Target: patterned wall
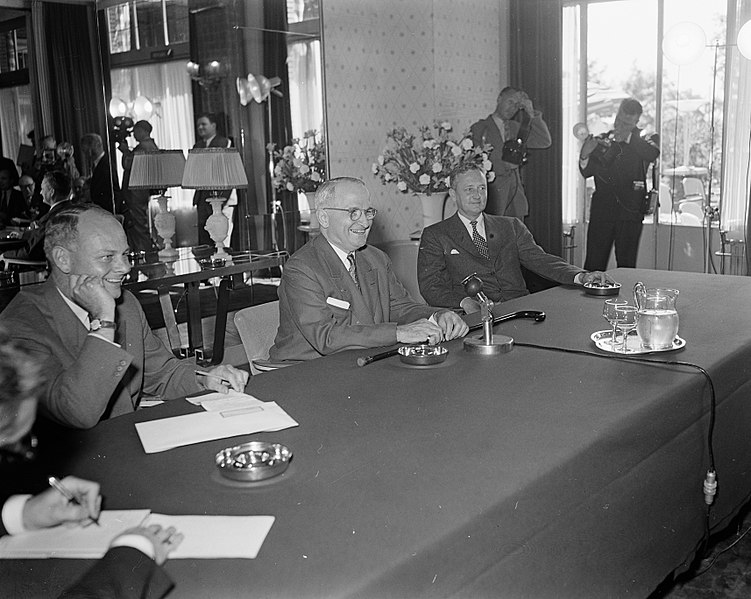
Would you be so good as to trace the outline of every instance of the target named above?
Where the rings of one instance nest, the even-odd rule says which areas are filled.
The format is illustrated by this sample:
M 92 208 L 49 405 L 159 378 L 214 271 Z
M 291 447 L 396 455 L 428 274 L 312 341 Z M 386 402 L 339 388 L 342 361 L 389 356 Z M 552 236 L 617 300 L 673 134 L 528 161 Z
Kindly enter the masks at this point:
M 498 92 L 507 80 L 508 71 L 506 57 L 508 0 L 324 0 L 324 40 L 329 142 L 332 176 L 352 175 L 363 178 L 371 190 L 374 206 L 380 210 L 369 241 L 374 242 L 407 238 L 422 226 L 421 209 L 416 199 L 398 192 L 394 186 L 383 186 L 372 174 L 371 168 L 382 148 L 387 130 L 400 125 L 415 131 L 418 125 L 431 124 L 434 119 L 452 121 L 457 136 L 469 128 L 472 122 L 492 112 Z

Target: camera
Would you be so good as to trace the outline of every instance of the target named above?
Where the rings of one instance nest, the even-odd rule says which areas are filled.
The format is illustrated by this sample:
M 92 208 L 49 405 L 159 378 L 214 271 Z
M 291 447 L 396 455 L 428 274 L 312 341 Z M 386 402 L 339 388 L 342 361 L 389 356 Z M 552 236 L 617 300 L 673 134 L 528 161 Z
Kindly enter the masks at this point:
M 621 150 L 617 143 L 613 141 L 611 134 L 604 134 L 595 138 L 597 141 L 597 145 L 590 155 L 604 166 L 609 167 L 621 153 Z
M 129 117 L 125 117 L 117 116 L 113 122 L 112 133 L 116 143 L 120 143 L 125 141 L 131 133 L 134 125 L 133 120 Z
M 526 147 L 519 139 L 513 139 L 512 140 L 508 140 L 503 144 L 501 157 L 503 161 L 520 166 L 526 163 L 528 159 Z
M 56 157 L 56 152 L 54 149 L 46 148 L 42 150 L 41 163 L 44 165 L 51 165 L 55 163 Z

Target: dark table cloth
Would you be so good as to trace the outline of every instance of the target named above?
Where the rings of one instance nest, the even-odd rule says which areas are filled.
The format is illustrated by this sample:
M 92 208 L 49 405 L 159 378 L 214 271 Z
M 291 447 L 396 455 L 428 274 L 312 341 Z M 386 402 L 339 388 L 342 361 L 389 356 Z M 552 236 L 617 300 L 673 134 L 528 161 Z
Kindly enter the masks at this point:
M 499 305 L 496 315 L 521 309 L 545 310 L 547 321 L 515 320 L 496 326 L 496 332 L 512 336 L 518 344 L 512 352 L 493 357 L 464 354 L 460 340 L 449 343 L 448 361 L 433 367 L 409 367 L 394 357 L 358 369 L 355 357 L 372 352 L 347 352 L 251 378 L 248 392 L 264 400 L 276 400 L 301 426 L 282 431 L 222 440 L 145 455 L 132 423 L 196 409 L 181 400 L 102 423 L 92 430 L 73 434 L 53 466 L 59 475 L 72 474 L 101 481 L 106 509 L 147 508 L 166 514 L 271 514 L 277 518 L 256 560 L 170 560 L 165 567 L 177 584 L 173 597 L 646 597 L 670 572 L 690 562 L 704 535 L 705 517 L 702 483 L 709 464 L 707 440 L 711 396 L 704 376 L 692 367 L 665 362 L 678 361 L 699 365 L 710 373 L 716 389 L 714 444 L 719 490 L 709 519 L 714 530 L 726 525 L 751 495 L 748 427 L 751 420 L 751 319 L 749 278 L 621 269 L 613 272 L 627 300 L 634 282 L 679 289 L 680 336 L 688 342 L 684 350 L 647 356 L 655 365 L 601 358 L 589 335 L 610 325 L 601 317 L 603 298 L 586 295 L 581 289 L 560 287 Z M 253 439 L 279 441 L 295 452 L 289 470 L 280 478 L 250 485 L 223 480 L 214 470 L 214 454 L 221 448 Z M 69 583 L 88 566 L 85 560 L 6 561 L 0 563 L 0 596 L 27 597 L 48 596 Z M 588 352 L 592 355 L 526 347 L 524 343 Z

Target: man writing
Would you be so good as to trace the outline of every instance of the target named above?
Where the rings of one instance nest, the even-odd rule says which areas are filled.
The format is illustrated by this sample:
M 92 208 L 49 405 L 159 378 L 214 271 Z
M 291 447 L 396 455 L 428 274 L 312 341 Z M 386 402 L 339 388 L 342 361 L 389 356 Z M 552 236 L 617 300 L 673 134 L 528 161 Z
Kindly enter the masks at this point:
M 322 233 L 295 253 L 285 266 L 279 291 L 280 324 L 274 345 L 270 351 L 270 360 L 306 360 L 348 349 L 359 349 L 403 343 L 438 342 L 466 335 L 468 328 L 464 321 L 451 311 L 438 309 L 414 302 L 395 276 L 388 258 L 382 251 L 365 244 L 377 211 L 370 205 L 370 195 L 362 180 L 343 176 L 326 182 L 317 190 L 315 204 Z
M 520 267 L 525 267 L 541 276 L 562 284 L 613 283 L 612 279 L 604 272 L 586 272 L 545 251 L 536 244 L 530 232 L 519 219 L 485 214 L 484 210 L 487 202 L 487 184 L 484 170 L 472 163 L 466 163 L 452 173 L 450 194 L 457 204 L 458 212 L 449 218 L 423 230 L 418 256 L 418 280 L 420 292 L 426 300 L 433 305 L 455 308 L 461 307 L 468 313 L 479 310 L 479 303 L 466 295 L 462 281 L 468 276 L 476 273 L 483 283 L 483 292 L 494 302 L 504 301 L 529 294 Z
M 647 165 L 659 157 L 660 151 L 653 138 L 645 139 L 640 136 L 640 131 L 636 126 L 642 114 L 642 105 L 632 97 L 622 100 L 615 118 L 614 130 L 609 133 L 606 140 L 590 136 L 584 141 L 580 153 L 579 170 L 585 178 L 593 176 L 595 181 L 595 190 L 592 198 L 587 236 L 585 269 L 606 269 L 614 244 L 617 266 L 635 268 L 645 209 Z
M 511 216 L 523 219 L 529 214 L 529 206 L 520 175 L 521 157 L 526 149 L 541 149 L 550 147 L 552 140 L 547 126 L 542 117 L 541 111 L 535 109 L 526 92 L 507 86 L 500 92 L 494 113 L 472 125 L 471 130 L 472 137 L 475 144 L 490 143 L 493 147 L 490 157 L 496 177 L 490 185 L 488 191 L 488 206 L 486 211 L 490 214 Z M 504 160 L 504 144 L 520 140 L 519 150 L 514 161 Z M 512 160 L 512 155 L 506 154 L 507 159 Z
M 143 394 L 174 398 L 197 392 L 205 388 L 227 392 L 223 379 L 235 390 L 243 391 L 249 374 L 224 364 L 208 371 L 216 377 L 202 377 L 199 385 L 192 363 L 177 359 L 151 331 L 139 304 L 132 294 L 120 288 L 130 269 L 127 241 L 122 227 L 111 213 L 90 204 L 78 205 L 73 204 L 59 211 L 48 221 L 44 246 L 51 270 L 50 278 L 43 284 L 26 289 L 17 295 L 0 315 L 0 320 L 32 358 L 44 364 L 47 379 L 40 397 L 41 413 L 56 422 L 74 428 L 90 428 L 100 420 L 136 410 Z

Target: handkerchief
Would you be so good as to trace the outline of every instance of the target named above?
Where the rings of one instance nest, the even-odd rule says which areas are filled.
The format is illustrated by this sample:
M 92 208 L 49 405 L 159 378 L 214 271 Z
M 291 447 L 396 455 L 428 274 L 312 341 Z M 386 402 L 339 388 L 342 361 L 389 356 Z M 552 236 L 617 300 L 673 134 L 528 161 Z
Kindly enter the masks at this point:
M 347 310 L 350 308 L 350 303 L 344 300 L 339 299 L 331 297 L 327 297 L 326 303 L 335 307 Z
M 458 255 L 460 252 L 458 250 L 454 249 L 453 248 L 450 252 L 451 255 Z

